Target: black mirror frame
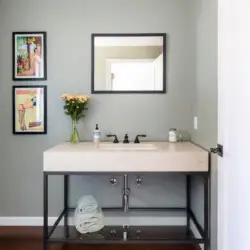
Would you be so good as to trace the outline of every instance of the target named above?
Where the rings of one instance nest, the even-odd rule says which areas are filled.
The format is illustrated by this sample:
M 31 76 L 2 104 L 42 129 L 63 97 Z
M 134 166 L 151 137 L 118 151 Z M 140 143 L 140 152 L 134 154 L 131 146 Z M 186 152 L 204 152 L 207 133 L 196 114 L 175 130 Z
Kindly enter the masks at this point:
M 167 69 L 166 60 L 166 33 L 93 33 L 91 36 L 91 93 L 94 94 L 146 94 L 165 94 L 166 92 L 166 67 Z M 94 87 L 94 83 L 95 79 L 94 74 L 94 69 L 95 61 L 94 63 L 95 54 L 95 50 L 94 45 L 95 37 L 124 37 L 127 36 L 137 36 L 141 37 L 146 36 L 159 36 L 163 37 L 163 90 L 157 91 L 128 91 L 115 91 L 95 90 Z

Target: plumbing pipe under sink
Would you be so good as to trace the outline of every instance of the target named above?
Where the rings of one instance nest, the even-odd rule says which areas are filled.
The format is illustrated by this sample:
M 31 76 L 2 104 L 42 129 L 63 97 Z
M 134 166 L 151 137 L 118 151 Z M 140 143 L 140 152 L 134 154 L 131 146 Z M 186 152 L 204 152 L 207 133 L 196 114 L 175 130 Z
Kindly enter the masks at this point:
M 129 207 L 129 199 L 130 189 L 128 187 L 128 176 L 126 173 L 124 176 L 124 181 L 123 196 L 123 208 L 124 212 L 127 212 Z

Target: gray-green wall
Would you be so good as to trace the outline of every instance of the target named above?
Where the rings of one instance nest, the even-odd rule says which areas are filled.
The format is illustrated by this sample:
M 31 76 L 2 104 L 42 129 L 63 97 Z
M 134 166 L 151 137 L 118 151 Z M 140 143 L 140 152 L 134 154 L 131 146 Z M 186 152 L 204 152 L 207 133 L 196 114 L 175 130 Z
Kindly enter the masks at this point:
M 186 131 L 190 131 L 195 142 L 207 148 L 217 144 L 217 40 L 217 0 L 136 0 L 108 0 L 104 1 L 92 0 L 62 0 L 54 1 L 22 0 L 22 4 L 17 0 L 0 1 L 0 142 L 0 216 L 42 216 L 42 152 L 51 146 L 68 139 L 70 128 L 70 121 L 63 115 L 61 102 L 59 96 L 65 92 L 78 92 L 90 94 L 90 33 L 149 32 L 164 32 L 168 33 L 167 46 L 167 95 L 94 95 L 92 104 L 86 118 L 79 127 L 83 139 L 91 139 L 91 134 L 95 123 L 99 123 L 102 132 L 116 132 L 121 139 L 126 131 L 132 136 L 139 132 L 146 132 L 150 139 L 166 139 L 168 127 L 176 127 Z M 48 136 L 12 136 L 12 111 L 11 88 L 14 83 L 11 79 L 12 66 L 11 33 L 15 31 L 37 31 L 48 31 L 48 82 L 38 82 L 38 84 L 48 84 Z M 141 205 L 157 203 L 173 205 L 185 204 L 183 180 L 170 175 L 149 178 L 141 189 L 134 188 L 132 202 Z M 90 192 L 99 198 L 102 204 L 120 204 L 120 183 L 117 188 L 110 187 L 109 176 L 101 177 L 74 178 L 71 192 L 79 196 L 84 192 Z M 213 159 L 212 170 L 212 250 L 216 250 L 216 222 L 217 190 L 216 163 Z M 57 178 L 53 178 L 50 188 L 51 215 L 55 215 L 62 200 L 60 193 L 62 182 Z M 193 204 L 195 210 L 201 221 L 202 197 L 201 183 L 195 182 L 194 196 L 198 197 Z M 199 131 L 193 130 L 192 118 L 195 114 L 199 119 Z M 105 192 L 109 193 L 106 199 L 102 198 Z M 35 84 L 35 82 L 23 82 L 22 84 Z M 76 200 L 77 196 L 73 196 L 72 203 Z M 161 194 L 156 197 L 152 193 Z
M 80 133 L 83 139 L 91 139 L 95 123 L 99 123 L 102 133 L 111 132 L 117 133 L 121 140 L 126 132 L 132 139 L 137 133 L 146 132 L 151 140 L 162 140 L 167 139 L 168 129 L 174 127 L 187 131 L 191 131 L 192 125 L 192 103 L 194 91 L 193 86 L 193 73 L 195 69 L 194 50 L 190 28 L 190 16 L 187 10 L 190 2 L 186 0 L 110 0 L 104 1 L 94 0 L 10 0 L 1 2 L 1 52 L 0 63 L 2 72 L 1 77 L 1 90 L 0 94 L 1 106 L 0 134 L 1 138 L 0 150 L 1 178 L 0 191 L 1 201 L 0 216 L 42 216 L 42 153 L 46 149 L 69 138 L 70 128 L 70 120 L 63 113 L 63 104 L 59 98 L 62 93 L 75 92 L 90 94 L 90 83 L 91 33 L 129 33 L 134 32 L 143 33 L 156 32 L 168 34 L 167 43 L 167 94 L 153 95 L 93 95 L 91 104 L 86 117 L 79 125 Z M 46 84 L 48 88 L 48 135 L 33 135 L 21 136 L 12 134 L 12 101 L 11 96 L 13 84 Z M 47 31 L 48 39 L 48 82 L 12 82 L 12 51 L 11 40 L 13 31 Z M 132 204 L 151 205 L 157 203 L 164 205 L 185 205 L 185 188 L 182 176 L 175 177 L 171 175 L 147 178 L 140 189 L 132 188 Z M 101 204 L 109 205 L 121 203 L 121 193 L 120 186 L 112 188 L 109 184 L 109 177 L 88 177 L 84 178 L 73 178 L 72 183 L 72 193 L 79 195 L 90 192 L 97 196 Z M 60 179 L 52 178 L 50 189 L 50 215 L 56 215 L 62 200 Z M 130 179 L 134 186 L 135 177 Z M 77 200 L 74 194 L 71 201 Z
M 193 109 L 193 116 L 198 116 L 198 130 L 192 130 L 191 133 L 193 141 L 207 149 L 209 149 L 216 146 L 217 142 L 217 66 L 217 42 L 218 22 L 217 18 L 218 0 L 192 0 L 190 12 L 193 24 L 192 34 L 193 34 L 195 50 L 195 79 Z M 217 167 L 216 157 L 212 156 L 211 167 L 211 250 L 217 250 Z M 199 213 L 203 207 L 203 190 L 201 180 L 196 180 L 193 189 L 193 195 L 195 198 L 193 203 L 193 207 L 200 221 L 203 221 L 202 213 Z

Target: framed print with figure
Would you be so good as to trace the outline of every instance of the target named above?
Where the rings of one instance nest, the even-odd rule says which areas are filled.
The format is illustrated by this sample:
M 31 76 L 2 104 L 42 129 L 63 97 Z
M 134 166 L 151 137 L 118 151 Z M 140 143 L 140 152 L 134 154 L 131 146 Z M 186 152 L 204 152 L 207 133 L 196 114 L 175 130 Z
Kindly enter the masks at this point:
M 22 81 L 47 80 L 47 76 L 46 47 L 46 32 L 13 32 L 13 80 L 16 81 Z
M 47 86 L 36 85 L 38 86 L 13 86 L 13 134 L 46 134 L 47 132 Z

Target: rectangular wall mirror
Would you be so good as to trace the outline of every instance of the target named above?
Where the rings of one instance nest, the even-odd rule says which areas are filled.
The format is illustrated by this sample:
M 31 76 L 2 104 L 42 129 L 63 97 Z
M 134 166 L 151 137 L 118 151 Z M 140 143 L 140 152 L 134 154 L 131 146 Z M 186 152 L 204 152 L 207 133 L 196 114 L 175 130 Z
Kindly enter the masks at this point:
M 166 34 L 153 34 L 92 34 L 92 40 L 91 85 L 92 93 L 166 93 Z

